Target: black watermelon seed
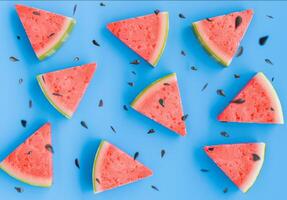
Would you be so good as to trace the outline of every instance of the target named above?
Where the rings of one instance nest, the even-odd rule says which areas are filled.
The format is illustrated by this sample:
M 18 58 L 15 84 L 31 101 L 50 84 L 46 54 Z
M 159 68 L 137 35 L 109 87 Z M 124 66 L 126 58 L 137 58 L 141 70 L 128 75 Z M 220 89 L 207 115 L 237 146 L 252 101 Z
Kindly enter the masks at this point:
M 171 85 L 168 83 L 163 83 L 163 85 L 167 86 Z
M 35 11 L 31 12 L 35 15 L 40 16 L 40 12 Z
M 246 101 L 244 99 L 240 98 L 238 99 L 232 100 L 231 103 L 240 104 L 242 104 Z
M 202 88 L 201 91 L 203 91 L 207 88 L 208 84 L 207 82 Z
M 215 149 L 213 147 L 209 147 L 208 149 L 209 151 L 213 151 Z
M 220 89 L 219 89 L 216 91 L 217 95 L 222 96 L 226 97 L 224 96 L 226 96 L 224 90 Z
M 16 62 L 21 61 L 19 59 L 14 56 L 10 56 L 9 59 L 9 60 L 13 62 Z
M 27 154 L 27 155 L 31 155 L 32 153 L 32 151 L 28 151 Z
M 103 107 L 104 105 L 104 103 L 102 99 L 101 98 L 98 104 L 98 107 Z
M 181 120 L 182 118 L 182 121 L 184 121 L 188 118 L 188 114 L 184 114 L 186 115 L 182 116 Z
M 241 16 L 237 16 L 235 20 L 235 29 L 236 29 L 241 25 L 242 21 L 242 17 Z
M 130 64 L 136 65 L 140 64 L 140 60 L 137 59 L 132 61 L 131 60 Z
M 161 151 L 161 158 L 163 158 L 166 152 L 163 148 Z
M 52 95 L 62 97 L 62 95 L 58 93 L 52 93 Z M 43 77 L 43 76 L 42 75 L 42 77 Z M 44 80 L 44 82 L 45 82 L 45 81 Z
M 160 10 L 157 9 L 153 12 L 157 15 L 160 13 Z
M 96 40 L 92 40 L 92 43 L 96 46 L 100 47 L 100 45 Z
M 273 65 L 273 63 L 270 59 L 266 58 L 265 61 L 267 64 L 272 65 Z
M 115 134 L 116 132 L 116 131 L 114 127 L 112 126 L 110 126 L 110 127 Z
M 236 56 L 236 57 L 240 57 L 243 53 L 244 48 L 241 46 L 240 46 L 237 51 Z
M 27 125 L 27 121 L 25 120 L 21 120 L 21 125 L 25 128 Z
M 270 108 L 271 111 L 275 111 L 273 107 Z
M 51 33 L 48 37 L 49 38 L 55 35 L 55 33 Z
M 230 136 L 229 133 L 226 132 L 226 131 L 222 131 L 221 130 L 220 135 L 224 137 L 229 137 Z
M 151 134 L 155 133 L 155 130 L 154 129 L 150 129 L 147 133 L 147 134 Z
M 128 111 L 128 108 L 125 104 L 123 107 L 124 110 Z
M 209 172 L 209 170 L 207 169 L 202 169 L 199 171 L 204 172 Z
M 80 58 L 78 57 L 76 57 L 72 60 L 76 62 L 80 60 Z
M 165 103 L 163 99 L 159 99 L 159 103 L 163 108 L 165 105 Z
M 46 144 L 45 146 L 46 150 L 52 153 L 54 153 L 54 150 L 51 144 Z
M 181 50 L 181 55 L 186 56 L 186 55 L 185 51 Z
M 96 181 L 99 185 L 100 184 L 100 180 L 97 178 L 96 177 Z
M 262 36 L 264 37 L 259 38 L 259 43 L 261 46 L 265 45 L 266 42 L 269 37 L 268 35 L 266 36 Z
M 151 184 L 151 188 L 157 191 L 159 191 L 159 190 L 156 186 L 152 185 Z
M 41 77 L 43 81 L 44 85 L 45 83 L 45 78 L 43 74 Z
M 226 187 L 223 191 L 223 193 L 227 193 L 228 192 L 228 188 Z
M 252 157 L 253 161 L 257 161 L 260 160 L 260 157 L 256 154 L 252 154 Z
M 135 152 L 134 156 L 133 157 L 135 161 L 138 157 L 139 155 L 139 152 Z
M 240 75 L 238 74 L 234 74 L 234 78 L 239 79 L 240 77 Z
M 77 8 L 77 4 L 75 4 L 73 8 L 73 17 L 75 15 Z
M 29 100 L 29 108 L 32 108 L 32 100 Z
M 128 82 L 128 85 L 132 87 L 134 86 L 134 83 L 132 82 Z
M 77 159 L 76 157 L 75 162 L 76 168 L 77 166 L 80 170 L 80 166 L 78 158 Z
M 181 12 L 179 15 L 180 18 L 185 19 L 186 18 Z
M 193 66 L 191 66 L 191 70 L 196 71 L 198 70 L 197 67 Z
M 205 19 L 209 22 L 212 22 L 213 20 L 209 18 L 207 18 Z
M 14 188 L 18 193 L 22 193 L 24 191 L 23 188 L 19 187 L 14 187 Z
M 88 127 L 85 121 L 81 121 L 80 123 L 82 127 L 86 128 L 87 130 L 88 128 Z

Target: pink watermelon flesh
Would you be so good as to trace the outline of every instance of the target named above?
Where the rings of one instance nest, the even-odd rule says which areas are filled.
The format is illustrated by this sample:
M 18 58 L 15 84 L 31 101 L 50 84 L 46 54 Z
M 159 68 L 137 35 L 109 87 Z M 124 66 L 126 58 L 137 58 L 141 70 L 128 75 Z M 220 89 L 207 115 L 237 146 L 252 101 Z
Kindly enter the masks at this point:
M 205 152 L 232 181 L 244 192 L 245 192 L 252 186 L 256 179 L 262 167 L 264 161 L 265 151 L 265 143 L 246 143 L 244 144 L 230 144 L 224 145 L 208 146 L 204 147 Z
M 142 92 L 138 95 L 131 105 L 134 109 L 164 126 L 179 134 L 183 136 L 186 135 L 185 115 L 184 117 L 182 106 L 180 94 L 176 76 L 176 74 L 174 73 L 160 79 L 149 86 Z
M 253 16 L 253 10 L 246 10 L 241 12 L 236 12 L 226 15 L 210 18 L 193 23 L 194 29 L 200 41 L 207 50 L 212 55 L 220 62 L 224 65 L 228 66 L 231 62 L 237 50 L 244 35 L 248 28 Z
M 113 145 L 105 141 L 102 141 L 98 149 L 96 157 L 94 162 L 93 173 L 93 179 L 94 191 L 96 193 L 111 189 L 127 184 L 134 182 L 152 175 L 152 171 L 141 163 L 130 156 Z
M 51 144 L 51 127 L 49 123 L 46 123 L 32 135 L 23 143 L 19 146 L 7 157 L 0 163 L 0 168 L 7 172 L 8 174 L 17 179 L 31 185 L 45 187 L 50 187 L 52 183 L 53 175 L 52 157 Z
M 45 95 L 53 106 L 60 112 L 68 118 L 71 118 L 73 114 L 76 110 L 90 82 L 95 71 L 96 67 L 96 63 L 94 63 L 84 65 L 65 69 L 44 74 L 38 76 L 37 78 L 40 85 Z
M 282 110 L 280 102 L 275 90 L 271 84 L 267 79 L 264 74 L 260 72 L 255 75 L 231 102 L 218 117 L 218 121 L 231 122 L 240 122 L 257 123 L 282 124 L 284 123 Z
M 65 40 L 69 33 L 72 29 L 75 23 L 75 20 L 71 18 L 46 11 L 26 6 L 22 5 L 16 5 L 16 9 L 22 23 L 25 29 L 26 33 L 35 52 L 40 61 L 54 53 L 61 45 Z
M 144 16 L 123 20 L 116 22 L 111 23 L 106 26 L 113 34 L 130 48 L 155 67 L 159 59 L 165 46 L 165 44 L 168 32 L 168 12 L 161 12 L 157 14 L 152 14 Z

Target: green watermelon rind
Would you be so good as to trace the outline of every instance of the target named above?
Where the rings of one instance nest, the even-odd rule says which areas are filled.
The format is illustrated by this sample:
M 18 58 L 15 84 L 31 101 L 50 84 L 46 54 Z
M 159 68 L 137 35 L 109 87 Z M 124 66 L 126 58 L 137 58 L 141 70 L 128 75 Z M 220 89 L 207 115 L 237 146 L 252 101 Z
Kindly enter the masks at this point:
M 97 182 L 94 180 L 96 179 L 95 174 L 95 172 L 97 164 L 98 158 L 101 152 L 102 148 L 104 145 L 104 144 L 108 143 L 104 140 L 102 140 L 97 150 L 94 161 L 93 166 L 92 176 L 93 188 L 94 193 L 97 193 L 101 191 L 97 191 L 97 186 L 96 188 Z
M 153 63 L 152 61 L 151 63 L 154 68 L 158 63 L 162 55 L 166 45 L 167 37 L 168 39 L 169 25 L 169 13 L 167 12 L 162 12 L 163 16 L 164 14 L 165 20 L 164 19 L 165 23 L 165 27 L 164 36 L 164 40 L 162 46 L 156 59 Z
M 41 184 L 30 182 L 24 179 L 22 179 L 18 177 L 11 172 L 10 171 L 9 169 L 5 168 L 2 164 L 1 162 L 0 165 L 0 169 L 1 169 L 9 175 L 17 180 L 21 181 L 22 182 L 33 186 L 42 187 L 48 188 L 52 186 L 52 181 L 51 184 L 46 184 L 48 185 L 42 184 Z
M 259 170 L 257 170 L 257 173 L 253 181 L 246 189 L 242 189 L 242 192 L 245 193 L 249 191 L 250 189 L 254 184 L 257 179 L 257 178 L 259 175 L 263 166 L 265 158 L 266 146 L 266 144 L 264 143 L 260 143 L 263 144 L 264 144 L 264 148 L 262 152 L 263 156 L 261 156 L 262 158 L 262 163 L 259 168 Z
M 75 20 L 71 18 L 66 19 L 69 20 L 69 25 L 67 29 L 60 39 L 56 44 L 43 54 L 39 56 L 37 56 L 40 61 L 41 61 L 55 53 L 63 44 L 66 40 L 72 31 L 76 23 L 76 20 Z
M 193 27 L 194 32 L 201 44 L 208 53 L 213 57 L 220 63 L 226 67 L 228 67 L 230 63 L 231 62 L 225 61 L 212 50 L 209 46 L 204 40 L 200 34 L 197 27 L 197 22 L 196 22 L 192 24 L 192 29 Z
M 45 88 L 42 83 L 42 79 L 41 77 L 45 74 L 41 74 L 37 76 L 37 80 L 40 87 L 45 96 L 52 106 L 63 115 L 67 118 L 70 119 L 73 117 L 64 112 L 61 108 L 57 106 L 49 96 L 46 91 Z
M 136 104 L 141 97 L 149 91 L 149 89 L 153 88 L 153 86 L 155 86 L 159 83 L 163 81 L 172 77 L 176 77 L 176 73 L 172 73 L 170 74 L 165 76 L 155 81 L 151 84 L 148 86 L 138 94 L 131 104 L 131 107 L 135 109 Z

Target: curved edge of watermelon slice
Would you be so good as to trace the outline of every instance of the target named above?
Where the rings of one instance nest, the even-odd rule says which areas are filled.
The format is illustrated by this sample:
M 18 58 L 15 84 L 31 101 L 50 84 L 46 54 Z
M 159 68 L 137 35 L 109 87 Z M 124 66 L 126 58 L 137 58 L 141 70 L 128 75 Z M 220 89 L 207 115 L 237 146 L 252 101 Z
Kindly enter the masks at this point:
M 40 55 L 39 55 L 36 53 L 39 60 L 41 61 L 55 53 L 62 45 L 66 40 L 70 34 L 74 27 L 76 23 L 76 21 L 75 19 L 66 17 L 68 21 L 68 24 L 66 29 L 60 39 L 55 45 L 50 48 L 44 53 Z
M 95 172 L 96 170 L 97 164 L 99 164 L 98 158 L 101 151 L 105 146 L 107 144 L 108 146 L 108 143 L 104 140 L 102 140 L 97 150 L 94 161 L 93 166 L 92 176 L 93 188 L 94 193 L 97 193 L 102 191 L 99 189 L 97 189 L 99 185 L 99 184 L 96 180 L 95 182 L 96 178 L 95 176 L 96 176 Z
M 264 80 L 262 82 L 266 84 L 266 86 L 271 93 L 271 97 L 272 96 L 274 101 L 276 105 L 275 108 L 277 112 L 278 116 L 278 121 L 276 123 L 280 124 L 284 124 L 284 119 L 283 112 L 280 100 L 278 95 L 276 91 L 271 83 L 268 79 L 264 74 L 265 73 L 259 72 L 255 75 L 260 77 Z
M 169 25 L 169 13 L 167 12 L 162 12 L 160 13 L 163 24 L 160 32 L 159 35 L 164 35 L 164 37 L 161 37 L 161 39 L 158 50 L 154 52 L 154 56 L 149 60 L 147 61 L 151 63 L 154 68 L 158 63 L 162 55 L 166 45 L 167 37 L 168 39 Z
M 17 176 L 16 173 L 12 172 L 13 171 L 7 168 L 9 167 L 3 164 L 5 163 L 1 162 L 0 165 L 0 169 L 1 169 L 9 175 L 17 180 L 21 181 L 21 182 L 34 186 L 40 187 L 44 187 L 48 188 L 52 186 L 52 180 L 50 180 L 44 181 L 47 183 L 39 184 L 37 181 L 37 183 L 30 180 L 22 179 Z M 45 125 L 46 127 L 46 125 L 50 127 L 51 125 L 50 123 L 46 123 Z
M 42 91 L 47 99 L 54 108 L 67 118 L 70 119 L 72 118 L 72 115 L 64 112 L 64 111 L 59 108 L 47 94 L 47 93 L 44 87 L 43 86 L 43 79 L 41 78 L 43 74 L 41 74 L 36 77 L 39 85 Z
M 151 89 L 158 84 L 162 84 L 160 83 L 165 82 L 169 79 L 173 79 L 176 78 L 176 73 L 172 73 L 159 79 L 155 81 L 140 92 L 132 102 L 130 105 L 131 105 L 131 107 L 135 109 L 135 107 L 136 107 L 139 102 L 140 104 L 140 100 L 146 93 L 147 92 Z
M 265 159 L 266 145 L 265 143 L 258 143 L 256 144 L 260 144 L 262 148 L 261 149 L 261 154 L 259 155 L 262 159 L 260 163 L 257 168 L 254 169 L 254 173 L 250 176 L 248 181 L 246 181 L 246 183 L 240 187 L 239 187 L 242 192 L 244 193 L 248 192 L 248 190 L 252 187 L 256 180 L 261 170 Z
M 204 40 L 200 33 L 198 25 L 198 22 L 194 22 L 192 25 L 192 27 L 196 36 L 206 51 L 220 63 L 226 67 L 228 67 L 231 62 L 232 59 L 229 60 L 225 60 L 223 59 L 212 50 L 207 44 Z

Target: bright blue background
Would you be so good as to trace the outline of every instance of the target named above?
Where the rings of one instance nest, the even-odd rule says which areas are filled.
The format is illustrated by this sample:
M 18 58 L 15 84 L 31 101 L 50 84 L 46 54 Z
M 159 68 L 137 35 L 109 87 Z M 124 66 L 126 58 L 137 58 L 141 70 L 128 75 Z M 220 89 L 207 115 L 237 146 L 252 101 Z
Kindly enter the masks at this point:
M 21 2 L 26 4 L 66 15 L 72 16 L 74 4 L 78 5 L 76 13 L 77 25 L 69 38 L 56 54 L 42 62 L 37 61 L 14 9 L 15 2 L 1 2 L 0 23 L 0 61 L 1 65 L 0 84 L 1 97 L 0 104 L 1 113 L 0 128 L 0 159 L 4 159 L 15 147 L 44 123 L 48 121 L 52 123 L 54 155 L 54 185 L 49 189 L 32 187 L 15 180 L 4 173 L 0 171 L 0 191 L 1 199 L 40 199 L 44 200 L 59 199 L 137 200 L 172 199 L 216 200 L 221 199 L 286 199 L 286 171 L 287 167 L 286 146 L 287 134 L 285 125 L 226 124 L 216 121 L 217 114 L 221 111 L 248 80 L 258 71 L 263 71 L 269 79 L 275 77 L 273 84 L 279 95 L 283 108 L 287 108 L 286 85 L 286 35 L 287 3 L 283 2 L 129 2 L 106 2 L 106 7 L 100 7 L 98 2 Z M 198 42 L 190 28 L 192 22 L 200 19 L 249 8 L 255 9 L 255 16 L 242 43 L 244 50 L 242 57 L 235 58 L 229 68 L 223 68 L 207 55 Z M 156 9 L 170 12 L 170 30 L 166 47 L 158 66 L 153 69 L 143 61 L 137 66 L 129 65 L 139 57 L 109 33 L 105 27 L 108 22 L 151 13 Z M 177 72 L 184 109 L 189 116 L 186 122 L 188 133 L 187 137 L 180 137 L 132 110 L 124 111 L 122 106 L 129 103 L 147 84 L 171 72 Z M 106 139 L 132 155 L 137 151 L 140 153 L 138 159 L 155 171 L 153 176 L 139 182 L 106 192 L 94 195 L 92 191 L 91 172 L 94 155 L 101 139 Z M 267 142 L 266 159 L 262 170 L 255 184 L 247 194 L 242 194 L 202 151 L 203 145 L 260 141 Z M 98 68 L 85 96 L 73 118 L 69 120 L 60 115 L 47 101 L 40 90 L 35 78 L 37 74 L 91 62 L 97 62 Z M 258 38 L 265 35 L 270 36 L 265 46 L 259 46 Z M 227 97 L 221 97 L 216 94 L 216 89 L 224 89 Z M 29 123 L 24 129 L 20 123 L 20 119 L 26 119 Z M 74 158 L 80 158 L 80 171 L 74 164 Z M 231 135 L 228 139 L 220 135 L 220 131 L 226 131 Z M 84 129 L 80 124 L 81 119 L 87 122 L 89 129 Z M 20 62 L 9 62 L 10 55 L 19 58 Z M 24 192 L 20 194 L 15 191 L 15 186 L 24 188 Z M 161 160 L 160 155 L 161 148 L 166 150 L 166 156 Z M 268 57 L 275 65 L 271 66 L 263 61 Z M 147 131 L 153 127 L 156 131 L 154 135 L 148 135 Z M 98 108 L 99 99 L 104 99 L 104 107 Z M 97 40 L 101 46 L 97 47 L 91 44 L 93 39 Z M 189 70 L 192 65 L 198 66 L 199 71 Z M 210 83 L 205 91 L 201 92 L 204 83 Z M 29 110 L 28 103 L 30 98 L 33 102 L 33 107 Z M 183 13 L 187 19 L 179 19 L 178 13 Z M 242 77 L 236 80 L 233 76 L 236 72 Z M 117 131 L 116 135 L 110 130 L 111 124 Z M 201 168 L 210 169 L 208 173 L 200 172 Z M 158 187 L 160 192 L 151 189 L 151 185 Z M 131 81 L 135 83 L 134 88 L 127 85 Z M 185 57 L 180 54 L 182 49 L 187 53 Z M 226 187 L 230 188 L 226 194 L 222 193 Z M 24 81 L 20 86 L 18 81 L 21 77 Z M 265 15 L 272 15 L 275 19 L 269 19 Z M 73 61 L 76 56 L 81 59 L 77 62 Z M 17 35 L 21 35 L 21 40 L 17 40 Z M 138 75 L 133 75 L 130 71 L 135 71 Z

